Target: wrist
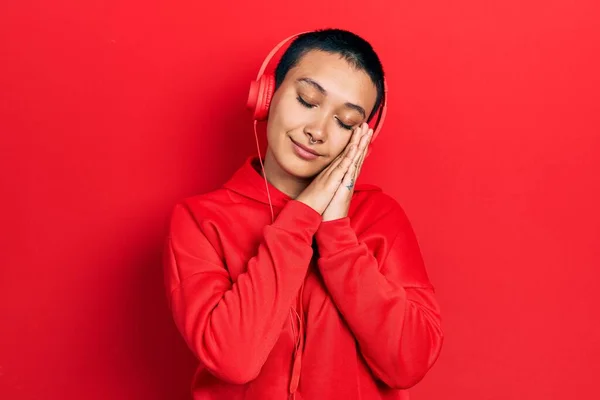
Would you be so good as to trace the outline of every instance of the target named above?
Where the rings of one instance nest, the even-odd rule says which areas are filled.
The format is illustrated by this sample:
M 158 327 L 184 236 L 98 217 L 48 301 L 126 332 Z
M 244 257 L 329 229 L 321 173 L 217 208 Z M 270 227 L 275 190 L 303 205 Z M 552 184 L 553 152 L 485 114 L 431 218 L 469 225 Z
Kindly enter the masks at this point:
M 347 212 L 345 213 L 343 212 L 333 213 L 326 210 L 322 215 L 322 222 L 339 220 L 347 217 Z
M 351 221 L 349 217 L 339 219 L 321 223 L 315 235 L 315 239 L 319 249 L 319 254 L 323 257 L 328 257 L 336 254 L 344 250 L 357 246 L 359 243 L 355 232 L 351 225 Z
M 302 197 L 302 195 L 301 195 L 297 197 L 296 198 L 295 200 L 304 204 L 320 214 L 323 214 L 323 210 L 319 210 L 319 208 L 307 199 Z

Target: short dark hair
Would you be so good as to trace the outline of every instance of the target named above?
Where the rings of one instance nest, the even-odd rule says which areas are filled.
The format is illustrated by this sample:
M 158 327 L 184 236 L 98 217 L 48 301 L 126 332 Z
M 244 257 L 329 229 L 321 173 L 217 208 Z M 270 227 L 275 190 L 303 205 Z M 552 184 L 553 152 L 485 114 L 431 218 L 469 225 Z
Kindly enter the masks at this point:
M 328 28 L 304 33 L 295 38 L 280 59 L 275 70 L 275 89 L 277 89 L 283 81 L 289 70 L 296 66 L 302 57 L 311 50 L 318 50 L 342 56 L 348 63 L 358 69 L 366 72 L 376 87 L 377 91 L 377 97 L 373 110 L 367 120 L 371 119 L 377 111 L 381 103 L 384 93 L 384 71 L 379 58 L 369 42 L 359 36 L 347 30 Z

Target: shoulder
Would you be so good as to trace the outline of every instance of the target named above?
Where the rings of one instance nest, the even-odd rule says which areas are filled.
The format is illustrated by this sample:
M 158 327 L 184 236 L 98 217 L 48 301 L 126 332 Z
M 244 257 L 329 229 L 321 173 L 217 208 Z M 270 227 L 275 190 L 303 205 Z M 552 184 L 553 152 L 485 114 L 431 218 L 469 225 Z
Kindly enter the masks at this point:
M 408 222 L 405 212 L 398 200 L 386 192 L 381 187 L 371 184 L 361 184 L 356 186 L 355 192 L 352 199 L 354 212 L 369 218 L 370 220 L 375 221 L 384 218 L 389 220 L 391 218 L 401 222 Z
M 175 203 L 171 210 L 170 217 L 170 226 L 172 230 L 177 226 L 181 224 L 188 224 L 192 223 L 199 227 L 203 221 L 216 219 L 222 212 L 223 208 L 233 203 L 226 189 L 220 188 L 215 190 L 200 194 L 184 197 Z

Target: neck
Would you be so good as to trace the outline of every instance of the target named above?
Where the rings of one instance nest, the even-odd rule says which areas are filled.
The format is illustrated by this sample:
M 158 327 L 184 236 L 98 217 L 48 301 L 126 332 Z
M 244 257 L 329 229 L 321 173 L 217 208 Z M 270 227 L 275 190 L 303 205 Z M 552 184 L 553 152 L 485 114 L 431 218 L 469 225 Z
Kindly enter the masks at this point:
M 289 196 L 290 198 L 294 199 L 310 184 L 311 180 L 294 176 L 283 170 L 279 164 L 278 164 L 269 148 L 267 146 L 267 151 L 265 156 L 264 165 L 264 169 L 269 182 L 280 191 Z

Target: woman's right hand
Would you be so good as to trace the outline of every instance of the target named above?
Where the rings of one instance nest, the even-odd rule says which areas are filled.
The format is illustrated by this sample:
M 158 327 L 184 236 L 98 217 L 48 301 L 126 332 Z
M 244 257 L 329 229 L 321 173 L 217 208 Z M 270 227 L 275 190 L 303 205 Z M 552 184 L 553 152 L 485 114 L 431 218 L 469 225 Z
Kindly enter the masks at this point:
M 358 128 L 354 131 L 350 141 L 342 153 L 341 153 L 322 171 L 317 175 L 309 185 L 296 199 L 312 208 L 321 214 L 323 213 L 331 201 L 343 179 L 351 164 L 357 151 L 360 128 Z

